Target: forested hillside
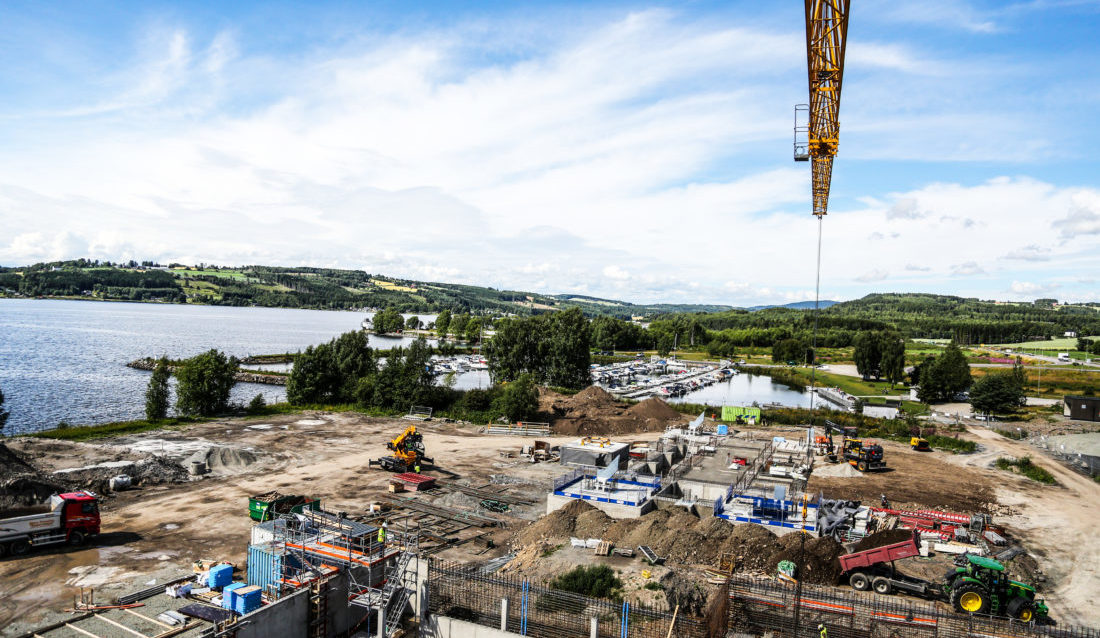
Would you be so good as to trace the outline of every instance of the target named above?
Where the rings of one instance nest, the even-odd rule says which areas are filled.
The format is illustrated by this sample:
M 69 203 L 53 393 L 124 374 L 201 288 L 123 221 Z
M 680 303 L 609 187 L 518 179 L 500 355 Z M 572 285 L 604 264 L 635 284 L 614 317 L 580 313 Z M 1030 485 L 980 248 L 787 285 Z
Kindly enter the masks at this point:
M 65 297 L 223 305 L 326 309 L 392 308 L 400 312 L 436 312 L 447 309 L 457 312 L 532 314 L 579 306 L 587 315 L 627 318 L 661 313 L 722 311 L 730 306 L 713 305 L 637 304 L 584 296 L 543 294 L 446 283 L 405 280 L 354 270 L 302 267 L 249 266 L 234 268 L 212 266 L 158 265 L 151 262 L 117 264 L 82 259 L 0 269 L 0 296 Z

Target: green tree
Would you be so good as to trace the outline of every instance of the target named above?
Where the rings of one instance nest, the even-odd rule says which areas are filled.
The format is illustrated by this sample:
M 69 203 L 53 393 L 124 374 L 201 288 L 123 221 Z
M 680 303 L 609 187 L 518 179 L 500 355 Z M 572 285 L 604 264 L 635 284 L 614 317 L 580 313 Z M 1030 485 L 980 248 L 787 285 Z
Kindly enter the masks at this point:
M 349 331 L 327 343 L 309 347 L 296 355 L 293 368 L 287 379 L 287 401 L 295 405 L 314 404 L 349 403 L 356 401 L 361 378 L 374 376 L 377 366 L 374 352 L 369 346 L 368 336 L 363 331 Z
M 656 347 L 658 356 L 667 357 L 673 350 L 675 342 L 675 336 L 670 333 L 662 333 L 658 338 Z
M 920 367 L 918 398 L 925 403 L 949 401 L 953 399 L 955 395 L 966 390 L 971 386 L 972 380 L 966 359 L 956 344 L 950 343 L 941 356 L 928 358 Z
M 1026 397 L 1017 377 L 1010 371 L 990 373 L 978 379 L 973 385 L 970 391 L 970 401 L 973 409 L 981 413 L 997 413 L 1001 414 L 1013 412 L 1026 403 Z
M 441 338 L 445 338 L 447 335 L 449 330 L 451 319 L 451 314 L 450 310 L 443 310 L 438 315 L 435 323 L 437 335 Z
M 253 415 L 262 413 L 266 407 L 266 402 L 261 392 L 254 396 L 247 407 L 247 413 Z
M 156 421 L 164 419 L 167 415 L 170 404 L 170 397 L 169 382 L 170 372 L 167 359 L 162 356 L 158 361 L 149 381 L 145 396 L 145 411 L 146 419 L 150 421 Z
M 790 361 L 798 363 L 806 362 L 810 355 L 809 350 L 804 342 L 800 339 L 788 338 L 779 341 L 772 346 L 772 358 L 774 363 L 784 363 Z
M 405 328 L 412 330 L 419 329 L 421 326 L 421 322 L 418 316 L 414 315 L 410 315 L 405 322 Z
M 466 326 L 465 333 L 466 340 L 470 343 L 480 343 L 481 331 L 483 324 L 482 319 L 475 317 L 468 322 Z
M 375 333 L 379 335 L 391 334 L 402 331 L 405 325 L 405 320 L 397 310 L 392 308 L 384 308 L 376 313 L 372 320 L 372 328 Z
M 860 331 L 853 340 L 854 351 L 853 357 L 858 373 L 865 379 L 873 377 L 881 378 L 882 344 L 882 337 L 875 331 Z
M 545 372 L 545 382 L 549 385 L 575 389 L 583 389 L 591 384 L 590 369 L 591 364 L 590 333 L 588 322 L 580 308 L 574 307 L 551 315 L 549 319 L 548 343 L 544 347 L 549 364 Z
M 516 422 L 531 418 L 538 410 L 538 391 L 533 377 L 530 373 L 522 375 L 515 381 L 506 385 L 501 398 L 503 411 L 510 422 Z
M 883 377 L 892 384 L 902 381 L 904 377 L 905 359 L 905 340 L 899 333 L 885 330 L 882 334 L 880 348 L 881 356 L 879 368 Z
M 186 360 L 180 365 L 176 372 L 177 382 L 177 408 L 182 414 L 208 416 L 227 410 L 231 389 L 235 382 L 235 375 L 239 367 L 239 361 L 234 357 L 230 357 L 215 349 Z
M 456 339 L 462 339 L 466 333 L 466 327 L 470 319 L 470 315 L 465 313 L 454 315 L 451 319 L 450 326 L 450 330 Z
M 3 409 L 3 405 L 5 400 L 2 390 L 0 390 L 0 432 L 2 432 L 7 421 L 10 415 L 9 411 Z
M 1090 352 L 1093 345 L 1093 340 L 1081 337 L 1077 339 L 1076 350 L 1083 352 Z

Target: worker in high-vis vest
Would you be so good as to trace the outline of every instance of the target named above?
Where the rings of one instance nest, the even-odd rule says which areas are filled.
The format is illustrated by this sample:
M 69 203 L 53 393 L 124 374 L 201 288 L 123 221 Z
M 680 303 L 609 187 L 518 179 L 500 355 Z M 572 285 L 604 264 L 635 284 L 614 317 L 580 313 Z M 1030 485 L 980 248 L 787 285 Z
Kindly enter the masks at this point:
M 386 523 L 384 522 L 381 524 L 383 525 L 378 528 L 377 541 L 380 544 L 384 544 L 386 539 Z
M 827 638 L 827 630 L 824 624 L 819 624 L 818 627 L 820 634 L 820 638 Z

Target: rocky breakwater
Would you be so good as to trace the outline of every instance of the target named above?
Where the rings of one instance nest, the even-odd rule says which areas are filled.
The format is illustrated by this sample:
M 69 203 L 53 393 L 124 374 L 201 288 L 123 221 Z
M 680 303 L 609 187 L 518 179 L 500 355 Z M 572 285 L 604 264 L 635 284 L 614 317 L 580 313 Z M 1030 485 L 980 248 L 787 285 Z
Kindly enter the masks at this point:
M 252 371 L 238 371 L 235 375 L 235 381 L 239 382 L 275 385 L 286 385 L 287 376 L 275 374 L 268 374 Z M 125 364 L 129 367 L 140 370 L 151 371 L 155 369 L 157 363 L 156 359 L 149 357 L 145 357 Z M 169 367 L 170 371 L 174 372 L 178 365 L 170 362 Z

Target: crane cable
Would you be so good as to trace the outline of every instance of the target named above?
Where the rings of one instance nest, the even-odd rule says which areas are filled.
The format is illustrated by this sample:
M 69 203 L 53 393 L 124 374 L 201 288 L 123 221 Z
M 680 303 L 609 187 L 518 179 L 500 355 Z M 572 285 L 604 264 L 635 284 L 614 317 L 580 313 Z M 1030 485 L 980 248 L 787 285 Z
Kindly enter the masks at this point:
M 815 396 L 817 360 L 817 344 L 818 320 L 820 297 L 821 264 L 822 242 L 823 216 L 819 215 L 817 217 L 819 223 L 818 232 L 814 313 L 813 314 L 813 327 L 811 351 L 812 355 L 811 366 L 810 411 L 810 422 L 812 427 L 816 415 Z

